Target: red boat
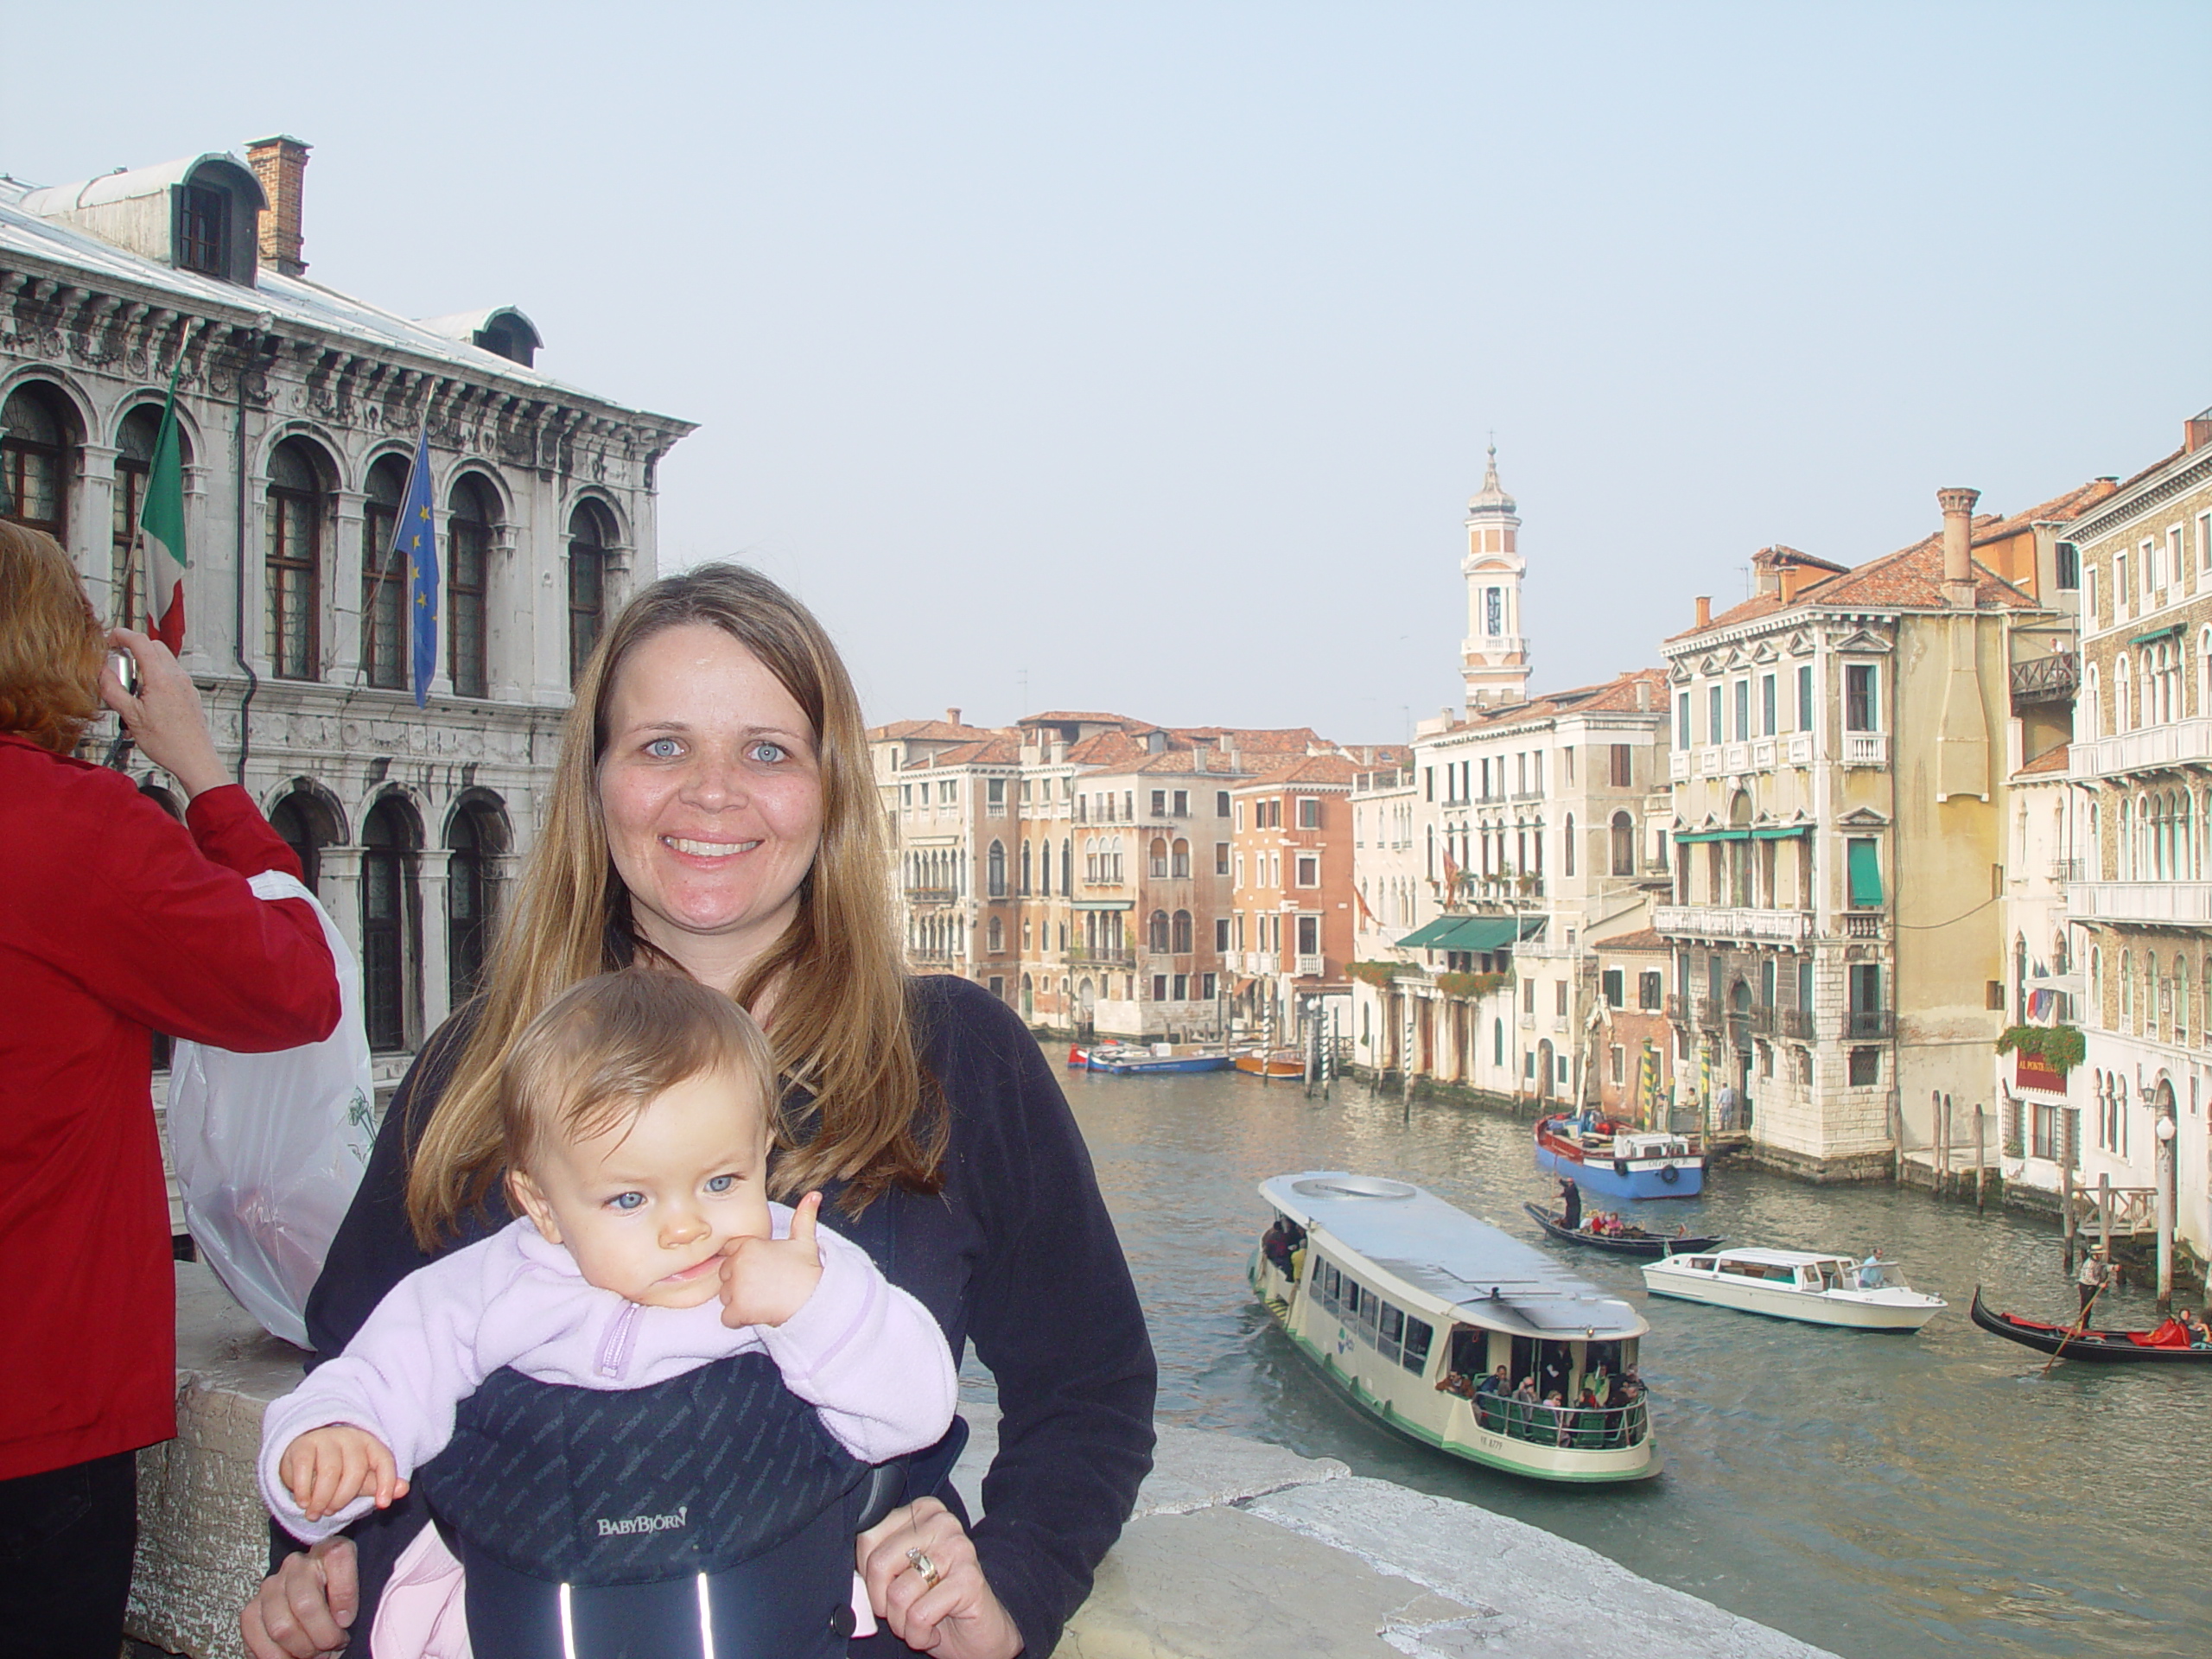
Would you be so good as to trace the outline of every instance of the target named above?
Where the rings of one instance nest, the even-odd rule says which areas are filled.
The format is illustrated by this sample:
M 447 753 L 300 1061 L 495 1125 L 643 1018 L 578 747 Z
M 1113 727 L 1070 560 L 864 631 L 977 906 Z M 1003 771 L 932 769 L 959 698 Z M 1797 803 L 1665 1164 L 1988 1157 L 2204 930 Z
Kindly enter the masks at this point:
M 2091 1362 L 2212 1363 L 2212 1347 L 2192 1346 L 2188 1330 L 2171 1317 L 2149 1332 L 2081 1329 L 1991 1312 L 1983 1307 L 1978 1286 L 1970 1307 L 1970 1318 L 1982 1329 L 2042 1352 Z

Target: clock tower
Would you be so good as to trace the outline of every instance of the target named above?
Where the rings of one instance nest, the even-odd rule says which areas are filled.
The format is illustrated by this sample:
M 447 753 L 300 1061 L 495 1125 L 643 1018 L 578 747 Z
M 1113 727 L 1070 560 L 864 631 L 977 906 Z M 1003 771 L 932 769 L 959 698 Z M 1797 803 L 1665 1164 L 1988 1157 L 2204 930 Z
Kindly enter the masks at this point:
M 1526 566 L 1517 550 L 1518 520 L 1514 499 L 1500 486 L 1492 442 L 1481 491 L 1471 499 L 1466 520 L 1467 550 L 1461 564 L 1468 591 L 1468 628 L 1462 647 L 1466 707 L 1471 712 L 1522 702 L 1527 698 L 1528 658 L 1521 614 L 1521 582 Z

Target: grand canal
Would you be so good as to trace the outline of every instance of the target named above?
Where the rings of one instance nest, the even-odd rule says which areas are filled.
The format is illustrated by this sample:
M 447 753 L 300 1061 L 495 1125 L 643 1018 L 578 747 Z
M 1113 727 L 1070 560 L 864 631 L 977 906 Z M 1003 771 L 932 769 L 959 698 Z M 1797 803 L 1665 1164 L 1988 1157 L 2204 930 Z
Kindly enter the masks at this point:
M 1977 1282 L 1994 1305 L 2050 1318 L 2072 1306 L 2054 1226 L 1882 1186 L 1818 1189 L 1739 1166 L 1722 1170 L 1700 1199 L 1645 1205 L 1645 1220 L 1749 1243 L 1863 1251 L 1878 1243 L 1953 1306 L 1916 1338 L 1833 1332 L 1646 1296 L 1633 1263 L 1573 1250 L 1584 1275 L 1627 1297 L 1652 1322 L 1643 1356 L 1666 1469 L 1658 1479 L 1625 1489 L 1561 1489 L 1495 1474 L 1409 1445 L 1354 1413 L 1320 1382 L 1253 1305 L 1242 1275 L 1266 1214 L 1252 1187 L 1267 1174 L 1335 1166 L 1411 1179 L 1524 1238 L 1540 1236 L 1519 1206 L 1550 1191 L 1531 1166 L 1526 1125 L 1466 1106 L 1414 1102 L 1340 1083 L 1329 1103 L 1233 1074 L 1129 1079 L 1064 1074 L 1151 1318 L 1161 1368 L 1160 1416 L 1342 1459 L 1356 1471 L 1486 1506 L 1581 1542 L 1634 1569 L 1854 1659 L 1911 1655 L 2202 1655 L 2212 1650 L 2212 1619 L 2204 1600 L 2212 1377 L 2159 1369 L 2107 1372 L 2063 1362 L 2043 1381 L 2041 1357 L 1978 1332 L 1964 1313 Z M 2131 1288 L 2112 1311 L 2129 1322 L 2152 1322 L 2148 1296 Z

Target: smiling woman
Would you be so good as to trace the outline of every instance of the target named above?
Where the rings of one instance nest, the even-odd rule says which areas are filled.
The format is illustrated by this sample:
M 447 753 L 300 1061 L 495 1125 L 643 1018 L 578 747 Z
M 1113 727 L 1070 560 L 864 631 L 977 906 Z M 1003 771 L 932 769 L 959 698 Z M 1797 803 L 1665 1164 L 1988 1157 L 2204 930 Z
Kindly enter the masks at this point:
M 882 1633 L 850 1645 L 855 1655 L 930 1650 L 946 1659 L 1044 1659 L 1125 1519 L 1151 1457 L 1154 1362 L 1123 1256 L 1058 1081 L 1011 1009 L 965 980 L 905 976 L 878 804 L 859 704 L 833 645 L 805 610 L 757 572 L 710 565 L 652 584 L 616 617 L 584 671 L 563 737 L 545 824 L 493 951 L 484 993 L 426 1045 L 388 1114 L 361 1189 L 308 1306 L 308 1332 L 321 1354 L 338 1351 L 400 1278 L 508 1219 L 496 1080 L 518 1036 L 545 1007 L 581 980 L 635 963 L 687 976 L 752 1009 L 767 1034 L 782 1080 L 768 1184 L 779 1198 L 822 1190 L 824 1217 L 931 1312 L 957 1357 L 969 1338 L 996 1380 L 1003 1414 L 988 1515 L 970 1536 L 939 1457 L 925 1452 L 909 1499 L 857 1540 L 855 1557 Z M 376 1651 L 375 1598 L 425 1517 L 419 1492 L 356 1524 L 353 1533 L 288 1559 L 243 1616 L 248 1648 L 261 1656 Z M 668 1408 L 747 1446 L 750 1393 L 726 1361 L 697 1371 Z M 735 1458 L 741 1482 L 760 1460 Z

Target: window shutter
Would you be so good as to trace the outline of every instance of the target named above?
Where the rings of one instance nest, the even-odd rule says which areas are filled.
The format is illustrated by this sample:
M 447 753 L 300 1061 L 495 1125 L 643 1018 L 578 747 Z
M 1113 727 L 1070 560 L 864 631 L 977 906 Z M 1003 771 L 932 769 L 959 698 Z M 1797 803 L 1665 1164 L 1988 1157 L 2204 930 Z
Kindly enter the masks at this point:
M 1858 909 L 1879 908 L 1884 902 L 1877 844 L 1871 839 L 1853 839 L 1847 844 L 1847 870 L 1850 906 Z

